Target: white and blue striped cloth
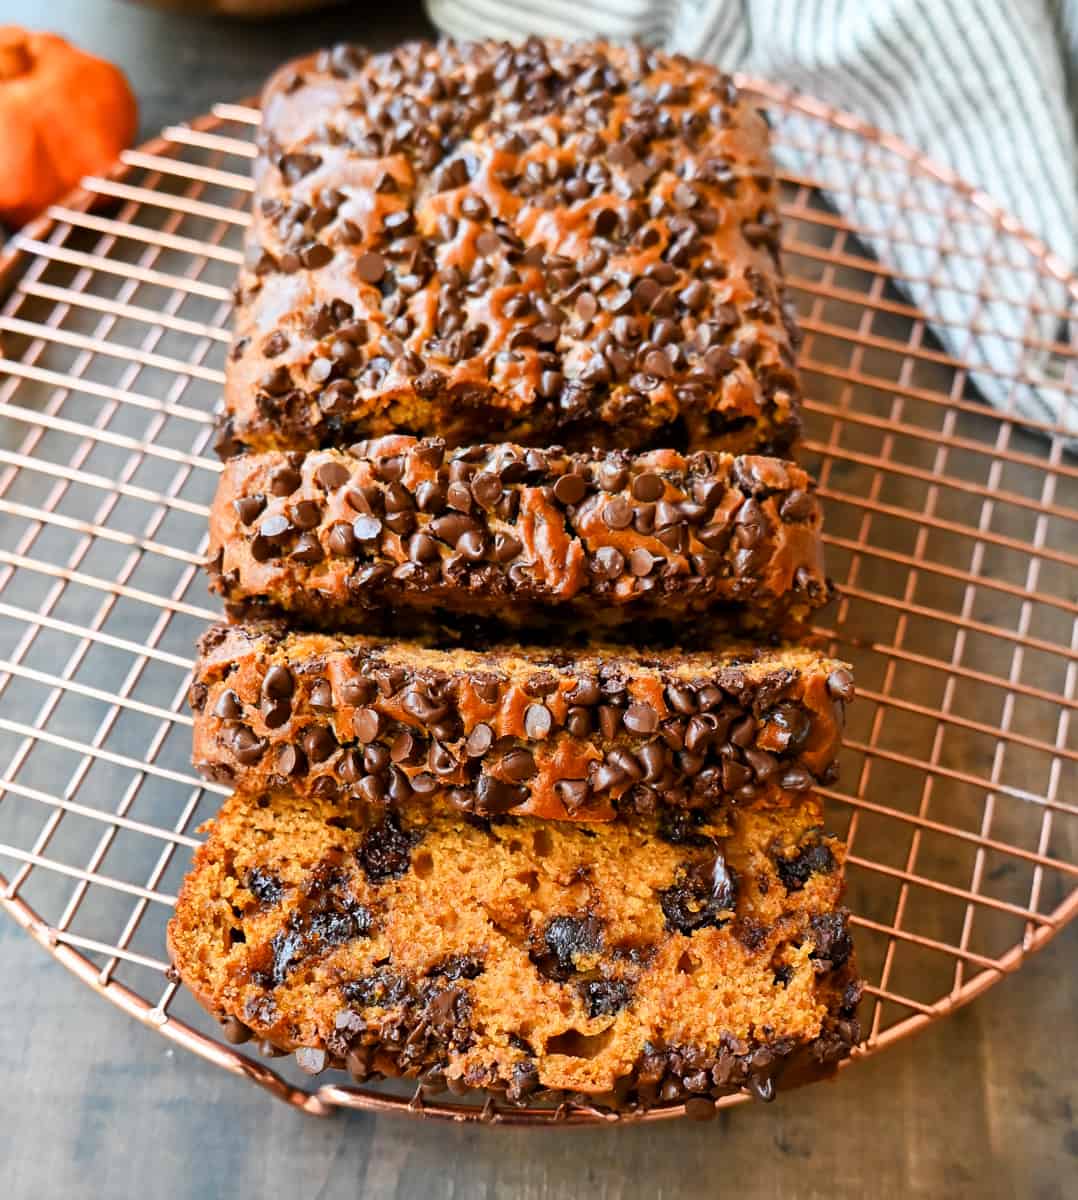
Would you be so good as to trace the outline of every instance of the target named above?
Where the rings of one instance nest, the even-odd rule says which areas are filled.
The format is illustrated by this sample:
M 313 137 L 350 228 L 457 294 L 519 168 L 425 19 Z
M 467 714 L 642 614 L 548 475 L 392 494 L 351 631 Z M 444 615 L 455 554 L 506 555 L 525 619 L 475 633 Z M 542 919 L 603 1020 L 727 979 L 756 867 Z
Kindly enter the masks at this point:
M 443 31 L 459 38 L 546 36 L 640 40 L 807 92 L 895 134 L 982 189 L 1071 268 L 1078 266 L 1078 0 L 527 0 L 425 0 L 432 20 Z M 994 265 L 999 234 L 985 226 L 983 254 L 974 246 L 950 252 L 945 219 L 918 214 L 902 239 L 885 236 L 895 212 L 886 202 L 887 180 L 871 180 L 875 187 L 850 189 L 839 162 L 784 161 L 833 186 L 832 192 L 860 227 L 882 231 L 871 243 L 927 314 L 942 344 L 978 367 L 974 379 L 987 400 L 1034 421 L 1065 428 L 1072 449 L 1078 436 L 1078 398 L 1071 385 L 1063 392 L 1060 358 L 1029 349 L 1061 337 L 1059 313 L 1074 308 L 1068 290 L 1027 266 L 1005 279 Z M 983 294 L 1007 297 L 984 311 Z M 982 331 L 970 342 L 970 322 Z

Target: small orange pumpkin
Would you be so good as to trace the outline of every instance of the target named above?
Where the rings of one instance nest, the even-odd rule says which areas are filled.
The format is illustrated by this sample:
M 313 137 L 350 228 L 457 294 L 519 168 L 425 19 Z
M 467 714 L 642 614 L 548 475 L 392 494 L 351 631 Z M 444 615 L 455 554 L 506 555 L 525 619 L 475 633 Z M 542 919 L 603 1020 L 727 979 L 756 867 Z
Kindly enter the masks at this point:
M 79 50 L 58 36 L 8 26 L 0 27 L 0 221 L 17 226 L 32 218 L 74 186 L 84 175 L 104 172 L 131 141 L 137 126 L 137 106 L 129 85 L 118 67 Z

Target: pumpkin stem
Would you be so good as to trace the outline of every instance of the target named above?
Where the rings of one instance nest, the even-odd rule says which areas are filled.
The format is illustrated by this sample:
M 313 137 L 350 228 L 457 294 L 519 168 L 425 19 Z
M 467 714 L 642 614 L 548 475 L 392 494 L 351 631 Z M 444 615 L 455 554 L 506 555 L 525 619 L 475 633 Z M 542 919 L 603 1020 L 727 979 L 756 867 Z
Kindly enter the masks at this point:
M 5 82 L 32 71 L 33 61 L 28 44 L 25 40 L 19 40 L 0 45 L 0 82 Z

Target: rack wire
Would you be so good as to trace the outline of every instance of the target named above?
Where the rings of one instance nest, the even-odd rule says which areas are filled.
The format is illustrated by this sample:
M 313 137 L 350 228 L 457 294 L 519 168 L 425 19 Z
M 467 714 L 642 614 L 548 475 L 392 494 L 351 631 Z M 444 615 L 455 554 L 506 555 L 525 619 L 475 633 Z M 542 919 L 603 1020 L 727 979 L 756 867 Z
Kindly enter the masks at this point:
M 1078 462 L 1078 368 L 1066 327 L 1078 280 L 983 195 L 901 143 L 811 99 L 749 79 L 770 119 L 781 165 L 786 268 L 807 337 L 801 360 L 809 401 L 804 459 L 818 474 L 839 601 L 816 632 L 856 667 L 860 697 L 850 711 L 841 782 L 826 793 L 830 823 L 849 840 L 849 897 L 867 989 L 864 1058 L 977 996 L 1047 942 L 1078 909 Z M 311 1084 L 288 1062 L 271 1067 L 226 1041 L 166 972 L 163 931 L 202 822 L 225 791 L 196 777 L 189 766 L 190 717 L 183 708 L 195 636 L 215 616 L 200 577 L 207 509 L 220 467 L 208 448 L 221 385 L 232 284 L 249 206 L 256 109 L 228 104 L 125 155 L 113 175 L 94 179 L 11 242 L 0 264 L 6 298 L 0 316 L 0 746 L 0 904 L 26 931 L 99 994 L 174 1041 L 313 1114 L 348 1107 L 468 1120 L 584 1124 L 613 1118 L 592 1108 L 522 1109 L 459 1102 L 383 1085 Z M 1040 413 L 1027 402 L 1035 390 L 1056 396 L 1057 412 Z M 648 1120 L 681 1115 L 673 1104 L 646 1114 Z

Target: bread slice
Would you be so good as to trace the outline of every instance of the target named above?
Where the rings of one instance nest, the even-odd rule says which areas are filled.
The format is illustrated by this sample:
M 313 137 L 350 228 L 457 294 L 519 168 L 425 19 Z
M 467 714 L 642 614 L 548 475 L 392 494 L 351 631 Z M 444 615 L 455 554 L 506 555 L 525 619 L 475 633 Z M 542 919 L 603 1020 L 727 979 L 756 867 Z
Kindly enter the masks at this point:
M 635 455 L 622 451 L 570 453 L 494 443 L 451 452 L 440 440 L 390 436 L 342 450 L 235 458 L 225 468 L 211 509 L 209 566 L 212 584 L 235 615 L 281 614 L 332 631 L 372 632 L 392 614 L 481 618 L 507 628 L 579 629 L 623 634 L 712 638 L 720 632 L 797 634 L 831 594 L 823 568 L 820 509 L 810 477 L 798 466 L 770 458 L 661 450 Z
M 846 704 L 854 695 L 849 666 L 805 647 L 732 643 L 712 653 L 596 646 L 571 654 L 538 647 L 506 646 L 484 651 L 433 648 L 418 641 L 292 633 L 276 623 L 213 627 L 202 637 L 189 698 L 194 715 L 194 763 L 202 775 L 252 791 L 275 787 L 381 805 L 436 801 L 487 816 L 500 813 L 584 821 L 606 821 L 618 813 L 666 814 L 664 820 L 703 820 L 718 804 L 753 802 L 778 788 L 794 792 L 834 780 Z
M 819 801 L 809 795 L 792 804 L 738 811 L 724 837 L 673 836 L 648 820 L 591 825 L 425 812 L 416 805 L 387 812 L 343 802 L 280 793 L 236 794 L 226 802 L 194 860 L 169 928 L 170 955 L 184 984 L 239 1037 L 253 1036 L 298 1056 L 307 1069 L 343 1066 L 357 1079 L 396 1074 L 455 1089 L 488 1088 L 515 1102 L 577 1094 L 621 1109 L 692 1098 L 697 1105 L 743 1087 L 769 1099 L 781 1077 L 789 1083 L 829 1072 L 859 1038 L 855 1012 L 860 993 L 842 895 L 844 846 L 822 831 Z

